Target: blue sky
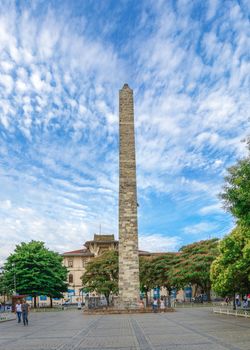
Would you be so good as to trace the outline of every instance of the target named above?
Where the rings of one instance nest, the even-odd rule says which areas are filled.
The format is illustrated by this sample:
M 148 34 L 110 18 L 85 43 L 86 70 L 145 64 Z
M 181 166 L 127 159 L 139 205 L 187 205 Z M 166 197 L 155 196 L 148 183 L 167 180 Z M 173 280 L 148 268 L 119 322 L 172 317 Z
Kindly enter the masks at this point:
M 234 224 L 232 217 L 224 212 L 218 197 L 227 167 L 246 154 L 244 139 L 249 134 L 250 32 L 249 20 L 250 10 L 249 2 L 244 0 L 178 1 L 115 1 L 111 0 L 89 1 L 0 1 L 0 214 L 1 262 L 12 251 L 17 243 L 33 239 L 46 241 L 47 246 L 60 252 L 78 248 L 102 228 L 102 233 L 117 233 L 118 173 L 118 91 L 126 81 L 134 91 L 136 132 L 140 248 L 154 251 L 175 250 L 184 244 L 210 237 L 221 237 L 230 231 Z

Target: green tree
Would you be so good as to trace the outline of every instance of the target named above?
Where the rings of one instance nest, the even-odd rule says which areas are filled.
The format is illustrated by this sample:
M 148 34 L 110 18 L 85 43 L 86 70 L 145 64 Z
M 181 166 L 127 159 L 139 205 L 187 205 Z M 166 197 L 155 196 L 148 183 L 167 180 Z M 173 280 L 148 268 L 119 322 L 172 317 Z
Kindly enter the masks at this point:
M 52 305 L 52 297 L 62 297 L 63 292 L 67 291 L 67 269 L 62 264 L 62 257 L 57 253 L 50 250 L 45 247 L 43 242 L 36 241 L 32 241 L 28 243 L 21 242 L 21 244 L 16 246 L 14 253 L 11 254 L 4 265 L 4 278 L 6 287 L 13 292 L 20 294 L 31 295 L 34 299 L 34 307 L 36 307 L 36 296 L 43 295 L 48 295 L 51 299 L 51 307 Z
M 238 226 L 219 243 L 219 254 L 212 264 L 211 269 L 211 275 L 212 287 L 220 296 L 234 296 L 236 292 L 242 293 L 243 294 L 249 291 L 250 285 L 250 230 L 248 227 Z
M 176 253 L 164 253 L 166 254 L 161 254 L 148 257 L 140 257 L 140 287 L 141 291 L 146 293 L 146 303 L 148 307 L 148 292 L 152 289 L 156 287 L 165 287 L 168 291 L 170 296 L 172 286 L 172 280 L 170 280 L 170 272 L 176 260 Z
M 214 260 L 218 255 L 218 238 L 213 239 L 200 241 L 190 244 L 181 248 L 178 255 L 176 257 L 175 263 L 170 271 L 169 277 L 170 281 L 170 284 L 174 286 L 178 289 L 183 288 L 189 284 L 194 285 L 201 288 L 203 292 L 207 294 L 209 301 L 210 299 L 211 286 L 210 275 L 210 269 L 211 265 Z
M 109 297 L 111 293 L 116 294 L 118 293 L 118 252 L 112 250 L 104 253 L 100 256 L 94 259 L 87 264 L 85 273 L 81 276 L 83 287 L 86 291 L 92 292 L 96 292 L 102 294 L 106 297 L 107 303 L 109 306 Z
M 170 271 L 174 268 L 175 264 L 177 261 L 176 256 L 177 258 L 177 253 L 166 253 L 157 256 L 153 259 L 154 279 L 155 286 L 153 287 L 164 287 L 168 290 L 169 294 L 170 294 L 173 287 L 172 280 L 170 275 Z
M 225 179 L 225 184 L 224 189 L 220 196 L 223 200 L 226 209 L 232 213 L 238 220 L 238 222 L 244 225 L 250 226 L 250 157 L 240 160 L 233 166 L 228 169 L 228 173 Z
M 223 191 L 220 195 L 224 203 L 226 209 L 231 212 L 233 216 L 237 219 L 237 227 L 220 242 L 220 253 L 218 257 L 211 266 L 211 277 L 213 288 L 215 291 L 221 295 L 235 295 L 236 291 L 244 293 L 248 291 L 250 286 L 249 282 L 250 260 L 250 155 L 239 161 L 233 166 L 228 169 L 228 173 L 225 179 L 225 183 Z M 250 151 L 250 140 L 248 140 L 248 147 Z
M 140 257 L 139 260 L 139 271 L 140 287 L 140 291 L 144 293 L 145 293 L 146 299 L 146 306 L 150 305 L 149 304 L 148 299 L 148 293 L 151 289 L 155 287 L 155 277 L 154 273 L 155 271 L 152 257 Z
M 9 289 L 6 285 L 6 283 L 4 273 L 1 272 L 0 275 L 0 295 L 3 296 L 4 304 L 5 304 L 6 297 L 10 295 L 11 294 L 11 290 L 9 290 Z

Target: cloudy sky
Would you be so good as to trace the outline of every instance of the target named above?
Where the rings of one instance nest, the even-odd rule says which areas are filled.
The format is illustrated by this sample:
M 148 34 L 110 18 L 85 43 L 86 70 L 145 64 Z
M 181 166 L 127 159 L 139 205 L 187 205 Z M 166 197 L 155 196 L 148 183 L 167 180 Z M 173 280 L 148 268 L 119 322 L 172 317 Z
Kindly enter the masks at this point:
M 235 225 L 230 215 L 224 212 L 218 197 L 227 167 L 246 154 L 244 139 L 249 133 L 250 41 L 250 28 L 249 24 L 250 6 L 248 0 L 160 1 L 107 0 L 65 1 L 8 1 L 0 3 L 0 262 L 12 251 L 17 243 L 33 239 L 45 241 L 47 246 L 60 252 L 80 248 L 84 242 L 100 231 L 104 233 L 114 233 L 117 238 L 118 188 L 118 91 L 126 81 L 134 91 L 136 134 L 140 248 L 159 251 L 178 249 L 181 245 L 210 237 L 222 237 Z

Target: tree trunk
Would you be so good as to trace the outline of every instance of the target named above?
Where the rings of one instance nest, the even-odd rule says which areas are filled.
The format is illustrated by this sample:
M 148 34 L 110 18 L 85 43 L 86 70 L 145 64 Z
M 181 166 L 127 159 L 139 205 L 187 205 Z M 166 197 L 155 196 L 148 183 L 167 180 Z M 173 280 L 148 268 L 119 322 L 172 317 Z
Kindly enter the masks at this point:
M 206 290 L 207 297 L 207 301 L 210 302 L 211 302 L 211 289 L 209 286 Z
M 171 293 L 172 289 L 171 288 L 167 288 L 168 294 L 167 301 L 167 305 L 166 302 L 166 296 L 165 299 L 165 306 L 167 307 L 171 307 Z
M 233 297 L 233 310 L 236 310 L 236 293 L 234 290 Z
M 109 294 L 105 295 L 107 302 L 107 306 L 109 306 Z
M 197 295 L 198 284 L 196 284 L 195 287 L 194 293 L 194 297 L 198 296 Z
M 50 308 L 53 308 L 53 299 L 50 295 Z
M 148 294 L 148 289 L 146 292 L 146 307 L 150 306 L 149 305 Z
M 32 298 L 34 298 L 34 308 L 38 307 L 37 306 L 37 304 L 36 295 Z

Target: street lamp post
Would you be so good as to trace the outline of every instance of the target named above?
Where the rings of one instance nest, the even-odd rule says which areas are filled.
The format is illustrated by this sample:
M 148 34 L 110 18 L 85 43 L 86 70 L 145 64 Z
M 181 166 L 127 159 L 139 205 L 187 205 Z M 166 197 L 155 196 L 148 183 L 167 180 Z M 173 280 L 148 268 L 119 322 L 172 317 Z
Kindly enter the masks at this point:
M 192 285 L 193 284 L 189 283 L 189 290 L 190 296 L 189 294 L 190 298 L 190 304 L 192 300 Z
M 6 289 L 4 283 L 2 285 L 3 301 L 4 309 L 5 311 L 5 307 L 6 295 Z M 1 265 L 0 270 L 0 275 L 3 275 L 3 268 Z
M 16 272 L 15 267 L 16 267 L 15 263 L 13 263 L 14 271 L 13 281 L 14 283 L 14 290 L 13 295 L 17 295 L 16 286 Z

